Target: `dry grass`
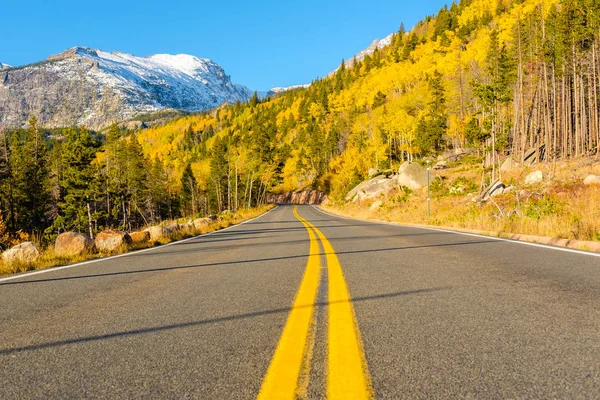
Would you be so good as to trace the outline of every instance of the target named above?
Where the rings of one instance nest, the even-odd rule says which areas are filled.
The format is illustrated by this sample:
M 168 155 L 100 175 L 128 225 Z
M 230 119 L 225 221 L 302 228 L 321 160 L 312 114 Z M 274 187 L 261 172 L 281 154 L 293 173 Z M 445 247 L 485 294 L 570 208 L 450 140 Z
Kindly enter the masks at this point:
M 474 201 L 480 192 L 482 174 L 480 166 L 460 164 L 446 170 L 437 172 L 432 188 L 431 203 L 431 220 L 427 219 L 426 188 L 412 192 L 397 191 L 382 199 L 383 205 L 374 211 L 369 208 L 377 199 L 368 200 L 361 203 L 331 202 L 324 205 L 324 209 L 360 218 L 481 230 L 503 234 L 513 233 L 592 241 L 600 241 L 600 186 L 584 186 L 583 181 L 588 174 L 600 175 L 600 159 L 583 158 L 567 162 L 536 165 L 526 168 L 518 168 L 502 175 L 502 181 L 507 185 L 514 185 L 515 190 L 497 197 L 482 205 Z M 527 187 L 524 183 L 525 177 L 534 170 L 541 170 L 544 174 L 544 182 Z M 461 186 L 465 191 L 456 193 Z M 521 195 L 522 190 L 528 192 Z
M 241 209 L 234 213 L 221 216 L 215 221 L 209 225 L 200 229 L 184 229 L 174 232 L 167 237 L 164 237 L 157 241 L 136 244 L 128 247 L 123 247 L 119 251 L 110 253 L 102 252 L 85 254 L 74 257 L 59 257 L 54 252 L 53 246 L 49 246 L 41 251 L 39 259 L 34 264 L 20 263 L 7 264 L 0 257 L 0 276 L 5 275 L 43 269 L 85 261 L 123 253 L 157 246 L 223 229 L 242 222 L 256 217 L 272 208 L 272 205 L 265 205 L 260 207 L 248 209 Z

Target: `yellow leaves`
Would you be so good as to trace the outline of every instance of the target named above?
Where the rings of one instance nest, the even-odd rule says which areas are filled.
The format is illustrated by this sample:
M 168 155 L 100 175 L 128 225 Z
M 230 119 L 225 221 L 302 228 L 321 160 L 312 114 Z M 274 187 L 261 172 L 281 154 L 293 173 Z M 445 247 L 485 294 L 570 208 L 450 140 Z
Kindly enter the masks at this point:
M 308 115 L 309 113 L 309 117 L 316 119 L 318 121 L 322 121 L 324 118 L 326 114 L 326 110 L 324 108 L 321 103 L 314 103 L 310 105 Z
M 462 143 L 464 140 L 464 134 L 465 126 L 468 121 L 463 120 L 457 114 L 452 114 L 449 118 L 448 124 L 448 128 L 447 132 L 450 137 L 454 138 Z

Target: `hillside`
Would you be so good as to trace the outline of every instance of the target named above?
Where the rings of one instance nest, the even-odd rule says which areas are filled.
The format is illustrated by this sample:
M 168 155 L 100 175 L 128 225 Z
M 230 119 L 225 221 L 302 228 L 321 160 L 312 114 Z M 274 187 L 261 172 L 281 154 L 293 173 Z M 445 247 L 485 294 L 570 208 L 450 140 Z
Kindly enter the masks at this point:
M 183 54 L 176 55 L 160 54 L 147 57 L 139 57 L 119 52 L 109 53 L 83 47 L 75 47 L 39 63 L 5 70 L 0 77 L 0 128 L 24 127 L 29 116 L 36 116 L 41 124 L 46 127 L 81 125 L 93 129 L 103 128 L 112 123 L 130 119 L 139 115 L 163 109 L 175 109 L 189 111 L 198 111 L 213 108 L 223 103 L 232 103 L 248 100 L 252 93 L 248 88 L 233 83 L 220 66 L 210 60 Z
M 210 150 L 217 141 L 230 153 L 243 153 L 262 169 L 258 173 L 270 190 L 285 191 L 310 187 L 325 191 L 336 197 L 342 197 L 352 184 L 366 178 L 369 168 L 390 169 L 406 160 L 426 157 L 447 149 L 475 148 L 480 150 L 488 181 L 497 177 L 499 163 L 510 153 L 519 162 L 532 147 L 546 148 L 546 162 L 596 153 L 599 138 L 597 88 L 592 77 L 600 75 L 595 55 L 598 48 L 596 6 L 582 1 L 543 1 L 531 0 L 520 2 L 473 0 L 441 9 L 437 16 L 426 18 L 410 32 L 399 31 L 390 38 L 388 46 L 378 49 L 351 68 L 342 67 L 331 77 L 315 82 L 308 88 L 286 93 L 275 98 L 220 110 L 218 114 L 176 121 L 161 128 L 142 131 L 139 136 L 148 152 L 182 165 L 188 162 L 205 166 L 215 161 Z M 159 143 L 161 137 L 170 137 L 163 144 Z M 582 7 L 590 12 L 581 15 Z

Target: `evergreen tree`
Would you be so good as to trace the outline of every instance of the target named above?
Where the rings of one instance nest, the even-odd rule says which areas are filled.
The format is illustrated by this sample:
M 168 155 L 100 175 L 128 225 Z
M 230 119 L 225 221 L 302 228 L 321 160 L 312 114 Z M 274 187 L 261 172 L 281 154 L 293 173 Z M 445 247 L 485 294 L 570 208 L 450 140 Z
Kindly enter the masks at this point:
M 99 186 L 96 178 L 96 171 L 92 163 L 95 158 L 95 154 L 99 145 L 87 130 L 83 128 L 69 128 L 64 133 L 64 139 L 60 146 L 60 172 L 59 185 L 61 194 L 58 206 L 58 215 L 49 231 L 54 232 L 73 230 L 81 232 L 86 232 L 93 238 L 93 223 L 92 206 L 95 202 L 99 193 Z

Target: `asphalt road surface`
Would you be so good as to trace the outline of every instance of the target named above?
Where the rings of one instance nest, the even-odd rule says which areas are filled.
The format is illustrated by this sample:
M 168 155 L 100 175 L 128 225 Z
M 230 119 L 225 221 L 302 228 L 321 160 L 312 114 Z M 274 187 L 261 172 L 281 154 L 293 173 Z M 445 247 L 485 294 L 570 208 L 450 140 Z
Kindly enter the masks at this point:
M 0 279 L 0 399 L 59 398 L 201 398 L 206 399 L 303 398 L 600 398 L 600 257 L 582 253 L 461 234 L 335 218 L 309 206 L 281 206 L 258 218 L 228 230 L 154 249 L 88 264 Z

